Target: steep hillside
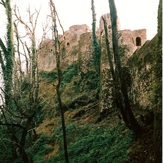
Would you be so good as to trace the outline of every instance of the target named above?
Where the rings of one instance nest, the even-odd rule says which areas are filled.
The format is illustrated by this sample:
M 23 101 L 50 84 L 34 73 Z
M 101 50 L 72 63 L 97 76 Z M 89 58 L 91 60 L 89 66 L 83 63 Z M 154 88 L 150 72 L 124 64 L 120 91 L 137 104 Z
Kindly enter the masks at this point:
M 84 66 L 85 71 L 81 71 L 81 65 L 82 57 L 89 52 L 90 49 L 86 48 L 86 53 L 80 41 L 79 43 L 80 47 L 80 57 L 77 58 L 62 69 L 62 80 L 60 92 L 65 112 L 66 127 L 69 158 L 71 163 L 155 163 L 161 163 L 161 123 L 162 118 L 161 103 L 162 96 L 161 91 L 162 86 L 161 83 L 162 65 L 161 61 L 162 51 L 162 46 L 161 42 L 162 34 L 160 28 L 161 16 L 160 11 L 162 5 L 159 5 L 158 24 L 158 33 L 151 41 L 147 41 L 142 47 L 138 48 L 123 67 L 123 76 L 127 84 L 129 98 L 135 116 L 144 131 L 137 137 L 126 127 L 118 111 L 114 106 L 114 95 L 108 93 L 108 86 L 112 92 L 112 80 L 109 80 L 109 70 L 104 72 L 105 81 L 97 79 L 97 74 L 90 64 L 89 67 Z M 58 107 L 58 102 L 56 96 L 57 74 L 54 70 L 48 72 L 42 71 L 40 73 L 41 84 L 40 85 L 40 96 L 43 100 L 42 109 L 39 115 L 39 123 L 36 131 L 37 135 L 37 139 L 29 150 L 31 152 L 35 162 L 44 163 L 44 162 L 51 163 L 51 162 L 64 163 L 64 155 L 61 124 L 60 115 L 60 111 Z M 103 106 L 109 108 L 106 112 L 101 112 L 101 100 Z M 103 68 L 107 68 L 107 59 L 102 59 Z M 80 39 L 88 37 L 89 36 L 83 33 Z M 112 99 L 112 102 L 103 100 L 103 98 L 108 99 Z M 101 85 L 103 85 L 104 90 L 99 93 L 101 89 Z M 107 50 L 103 48 L 103 54 Z M 85 59 L 89 62 L 89 57 Z M 77 50 L 75 54 L 78 54 Z
M 64 104 L 68 141 L 68 149 L 71 162 L 82 162 L 80 163 L 89 162 L 128 162 L 139 163 L 160 162 L 161 151 L 161 147 L 160 143 L 161 139 L 161 129 L 160 112 L 160 108 L 156 109 L 155 95 L 156 95 L 155 89 L 157 82 L 156 70 L 155 67 L 159 64 L 157 61 L 161 51 L 160 47 L 158 45 L 158 34 L 150 41 L 146 42 L 144 46 L 135 52 L 128 62 L 129 72 L 131 80 L 129 89 L 130 99 L 132 102 L 134 112 L 139 122 L 143 128 L 144 132 L 138 139 L 135 139 L 131 132 L 125 127 L 123 122 L 118 113 L 114 108 L 104 115 L 100 115 L 100 111 L 97 93 L 99 85 L 96 72 L 90 69 L 86 74 L 78 74 L 78 63 L 76 62 L 64 69 L 62 74 L 62 85 L 61 96 Z M 38 126 L 37 130 L 38 138 L 33 147 L 33 150 L 35 154 L 34 158 L 34 162 L 64 162 L 62 142 L 62 135 L 58 105 L 55 93 L 55 88 L 57 81 L 57 72 L 41 72 L 40 74 L 42 81 L 43 81 L 40 86 L 41 96 L 44 100 L 42 115 L 43 115 L 41 124 Z

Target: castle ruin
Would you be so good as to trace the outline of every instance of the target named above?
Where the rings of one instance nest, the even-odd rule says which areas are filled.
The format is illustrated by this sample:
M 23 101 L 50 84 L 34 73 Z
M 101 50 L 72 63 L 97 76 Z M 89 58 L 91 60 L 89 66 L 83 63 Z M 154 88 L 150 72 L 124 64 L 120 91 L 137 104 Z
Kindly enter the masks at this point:
M 84 63 L 84 60 L 89 60 L 90 57 L 91 59 L 92 53 L 92 33 L 90 28 L 85 24 L 81 25 L 74 25 L 70 27 L 68 31 L 65 32 L 63 36 L 60 37 L 63 41 L 61 47 L 62 45 L 61 63 L 63 67 L 69 65 L 80 58 L 81 62 Z M 146 29 L 133 30 L 133 31 L 128 29 L 122 30 L 120 30 L 120 23 L 118 18 L 117 20 L 118 31 L 119 37 L 119 45 L 125 46 L 127 48 L 126 57 L 128 58 L 132 55 L 134 51 L 142 46 L 146 41 Z M 44 41 L 41 46 L 42 46 L 38 52 L 38 66 L 39 70 L 46 71 L 51 71 L 55 69 L 56 68 L 56 64 L 55 57 L 52 53 L 52 49 L 53 47 L 52 42 L 50 39 Z M 99 28 L 97 30 L 97 36 L 102 45 L 103 43 L 104 29 L 102 20 L 101 16 Z M 111 43 L 111 27 L 110 14 L 103 15 L 107 23 L 109 36 L 108 36 Z
M 88 65 L 92 57 L 93 50 L 92 45 L 92 33 L 90 29 L 87 25 L 83 24 L 84 25 L 74 25 L 70 27 L 68 31 L 65 32 L 63 36 L 60 36 L 62 41 L 61 48 L 61 57 L 60 55 L 61 63 L 61 68 L 64 68 L 70 65 L 74 62 L 78 62 L 79 71 L 85 73 L 90 70 L 89 69 Z M 105 112 L 105 110 L 110 111 L 113 107 L 114 100 L 113 99 L 113 91 L 112 78 L 109 69 L 109 65 L 107 53 L 106 48 L 104 28 L 103 22 L 101 16 L 99 28 L 97 30 L 97 37 L 101 45 L 101 87 L 100 108 L 101 112 Z M 127 29 L 123 30 L 120 29 L 120 23 L 118 18 L 117 20 L 118 32 L 118 36 L 119 46 L 125 49 L 124 55 L 125 56 L 121 57 L 123 66 L 126 64 L 127 60 L 131 57 L 135 50 L 141 47 L 146 41 L 146 29 L 131 30 Z M 40 71 L 45 71 L 49 72 L 56 69 L 56 59 L 53 53 L 53 45 L 52 40 L 45 40 L 41 46 L 42 46 L 38 52 L 38 67 Z M 103 15 L 106 21 L 108 29 L 108 34 L 109 34 L 108 38 L 110 41 L 110 45 L 112 48 L 112 42 L 111 25 L 110 14 Z

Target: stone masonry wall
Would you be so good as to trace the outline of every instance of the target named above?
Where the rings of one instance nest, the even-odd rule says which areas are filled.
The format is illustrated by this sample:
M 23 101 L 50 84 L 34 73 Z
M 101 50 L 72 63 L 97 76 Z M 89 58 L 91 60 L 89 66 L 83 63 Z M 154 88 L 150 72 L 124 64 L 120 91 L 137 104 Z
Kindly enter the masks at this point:
M 89 71 L 89 66 L 88 66 L 91 61 L 92 57 L 92 33 L 88 26 L 84 24 L 85 25 L 75 25 L 70 27 L 61 38 L 63 41 L 61 45 L 61 64 L 62 68 L 66 67 L 71 64 L 75 61 L 78 61 L 80 71 L 85 72 Z M 101 112 L 113 108 L 113 92 L 112 79 L 110 74 L 108 58 L 106 50 L 105 37 L 104 29 L 103 24 L 102 18 L 101 16 L 99 29 L 97 29 L 97 36 L 102 46 L 101 57 L 101 97 L 100 106 Z M 122 58 L 123 66 L 132 55 L 135 50 L 141 47 L 145 43 L 146 39 L 146 29 L 141 29 L 132 31 L 130 30 L 120 30 L 120 23 L 118 18 L 117 22 L 118 28 L 118 38 L 120 47 L 125 47 L 125 54 Z M 38 53 L 38 64 L 39 70 L 47 71 L 51 71 L 56 68 L 56 64 L 55 57 L 52 53 L 52 41 L 46 40 L 43 44 L 45 48 L 42 48 Z M 110 42 L 110 48 L 112 49 L 112 41 L 111 27 L 110 14 L 106 14 L 102 16 L 107 20 L 108 34 L 109 34 L 108 38 Z
M 88 59 L 87 54 L 88 56 L 88 51 L 90 50 L 92 45 L 91 40 L 91 31 L 89 27 L 87 25 L 83 24 L 84 25 L 74 25 L 70 27 L 68 31 L 65 32 L 61 39 L 63 40 L 61 47 L 61 61 L 62 67 L 65 67 L 76 61 L 80 58 L 79 54 L 83 54 L 81 58 L 87 58 L 88 61 Z M 127 30 L 120 30 L 118 31 L 119 35 L 119 45 L 121 45 L 126 46 L 128 50 L 127 51 L 126 57 L 129 58 L 137 48 L 139 48 L 145 43 L 146 39 L 146 31 L 145 29 L 142 29 L 138 30 L 133 30 L 135 31 Z M 52 53 L 52 50 L 53 46 L 51 41 L 49 40 L 45 40 L 41 46 L 45 48 L 41 48 L 38 52 L 38 64 L 39 70 L 47 71 L 51 71 L 56 68 L 56 64 L 55 57 Z M 102 16 L 106 19 L 109 33 L 109 37 L 110 43 L 111 45 L 111 27 L 110 14 L 106 14 Z M 97 34 L 99 41 L 104 35 L 104 30 L 102 18 L 100 20 L 100 25 L 98 30 L 97 28 Z M 118 29 L 120 29 L 120 25 L 119 18 L 117 21 L 118 25 Z M 137 42 L 140 43 L 141 44 L 137 46 Z M 136 41 L 137 37 L 139 39 L 136 43 Z M 90 54 L 89 57 L 91 58 Z M 82 38 L 84 37 L 85 39 Z

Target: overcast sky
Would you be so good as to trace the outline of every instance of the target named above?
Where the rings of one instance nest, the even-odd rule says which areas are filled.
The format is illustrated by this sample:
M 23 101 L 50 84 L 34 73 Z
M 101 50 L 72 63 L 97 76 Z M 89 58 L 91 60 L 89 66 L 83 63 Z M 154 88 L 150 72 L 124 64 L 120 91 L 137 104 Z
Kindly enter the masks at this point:
M 130 30 L 145 28 L 147 29 L 147 38 L 151 40 L 156 33 L 157 31 L 157 16 L 158 4 L 159 0 L 115 0 L 118 16 L 120 20 L 121 28 L 122 29 L 132 29 Z M 86 24 L 91 27 L 92 20 L 91 7 L 91 0 L 54 0 L 60 19 L 65 31 L 69 29 L 70 26 L 78 24 Z M 48 4 L 49 0 L 14 0 L 19 8 L 22 15 L 25 14 L 25 10 L 28 6 L 30 2 L 31 7 L 39 8 L 41 5 L 40 22 L 45 22 L 46 16 L 49 12 L 49 6 Z M 102 14 L 109 13 L 109 7 L 108 0 L 94 0 L 95 2 L 95 7 L 97 19 L 97 28 L 99 24 L 99 20 Z M 3 25 L 4 24 L 0 24 L 0 29 Z M 37 31 L 41 30 L 41 26 L 39 30 Z

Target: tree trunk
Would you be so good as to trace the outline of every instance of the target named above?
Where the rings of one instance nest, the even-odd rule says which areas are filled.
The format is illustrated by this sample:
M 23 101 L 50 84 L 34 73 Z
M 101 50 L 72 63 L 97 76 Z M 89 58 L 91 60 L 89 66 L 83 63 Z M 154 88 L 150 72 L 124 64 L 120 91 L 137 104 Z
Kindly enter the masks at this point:
M 127 90 L 125 82 L 122 76 L 121 67 L 121 63 L 120 59 L 118 43 L 117 30 L 117 14 L 115 5 L 114 0 L 109 0 L 110 13 L 111 17 L 112 31 L 112 41 L 113 45 L 114 59 L 115 65 L 117 70 L 118 84 L 120 88 L 120 91 L 123 108 L 121 112 L 121 113 L 123 117 L 127 117 L 127 123 L 129 124 L 126 124 L 129 128 L 129 129 L 133 130 L 136 134 L 139 134 L 142 130 L 142 129 L 138 123 L 131 109 L 127 92 Z M 125 122 L 126 123 L 126 120 L 124 120 Z
M 128 127 L 129 127 L 128 124 L 129 124 L 126 114 L 125 114 L 121 100 L 121 98 L 118 86 L 118 79 L 117 79 L 113 64 L 112 57 L 113 59 L 110 49 L 110 44 L 108 38 L 108 32 L 107 28 L 106 21 L 103 16 L 102 18 L 104 25 L 105 37 L 106 47 L 108 58 L 109 63 L 110 67 L 111 74 L 113 79 L 114 92 L 115 98 L 116 108 L 117 106 L 118 110 L 119 108 L 122 115 L 124 121 L 127 126 Z
M 56 18 L 57 13 L 56 10 L 55 5 L 52 0 L 50 0 L 50 5 L 51 13 L 53 24 L 53 28 L 54 44 L 54 55 L 56 55 L 56 64 L 58 76 L 58 83 L 56 87 L 57 96 L 58 100 L 58 105 L 60 109 L 61 117 L 62 127 L 63 135 L 64 149 L 65 159 L 66 163 L 69 163 L 69 160 L 67 146 L 67 141 L 66 130 L 64 114 L 64 109 L 62 103 L 60 91 L 61 77 L 62 71 L 61 73 L 60 62 L 60 44 L 58 34 Z
M 97 72 L 100 79 L 100 66 L 101 52 L 101 48 L 99 43 L 97 39 L 96 32 L 96 17 L 94 4 L 94 0 L 92 0 L 92 8 L 91 6 L 92 12 L 92 20 L 93 18 L 92 23 L 92 37 L 93 41 L 92 39 L 93 43 L 92 42 L 93 46 L 93 60 L 95 68 L 95 69 Z
M 14 48 L 13 33 L 12 16 L 12 10 L 10 4 L 11 3 L 10 0 L 8 0 L 5 2 L 5 6 L 7 18 L 7 47 L 4 46 L 5 50 L 2 47 L 2 45 L 0 45 L 3 51 L 6 64 L 4 68 L 2 67 L 3 74 L 4 80 L 4 89 L 5 101 L 6 107 L 10 108 L 10 107 L 12 103 L 12 83 L 13 67 Z M 2 66 L 2 63 L 1 64 Z

